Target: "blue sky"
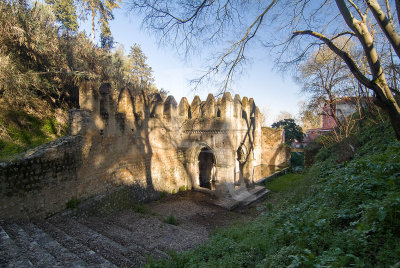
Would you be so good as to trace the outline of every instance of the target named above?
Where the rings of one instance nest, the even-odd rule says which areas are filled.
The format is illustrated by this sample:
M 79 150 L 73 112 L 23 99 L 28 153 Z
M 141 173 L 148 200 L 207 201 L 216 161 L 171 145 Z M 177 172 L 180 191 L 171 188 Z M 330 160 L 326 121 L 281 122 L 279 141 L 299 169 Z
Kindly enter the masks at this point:
M 194 55 L 186 59 L 179 55 L 173 47 L 167 46 L 159 46 L 157 36 L 149 33 L 141 28 L 141 19 L 128 14 L 123 4 L 122 8 L 114 11 L 115 19 L 110 23 L 114 41 L 124 45 L 126 53 L 132 43 L 138 43 L 148 58 L 147 62 L 153 68 L 156 86 L 168 90 L 171 95 L 179 102 L 182 97 L 187 97 L 190 102 L 197 93 L 203 101 L 207 97 L 208 93 L 217 93 L 217 88 L 212 88 L 212 86 L 205 86 L 198 91 L 194 92 L 189 82 L 192 79 L 196 78 L 199 72 L 208 63 L 202 58 L 207 58 L 207 55 Z M 300 85 L 296 84 L 290 74 L 283 75 L 273 70 L 273 60 L 266 49 L 255 48 L 249 53 L 251 57 L 250 63 L 246 65 L 244 74 L 236 77 L 233 94 L 237 93 L 241 96 L 253 97 L 257 106 L 262 110 L 267 110 L 267 125 L 271 125 L 275 120 L 280 111 L 286 111 L 296 116 L 298 112 L 298 102 L 305 97 L 299 94 L 300 89 Z M 86 31 L 89 36 L 91 27 L 87 21 L 81 24 L 81 29 Z M 96 31 L 96 40 L 98 40 L 99 31 Z

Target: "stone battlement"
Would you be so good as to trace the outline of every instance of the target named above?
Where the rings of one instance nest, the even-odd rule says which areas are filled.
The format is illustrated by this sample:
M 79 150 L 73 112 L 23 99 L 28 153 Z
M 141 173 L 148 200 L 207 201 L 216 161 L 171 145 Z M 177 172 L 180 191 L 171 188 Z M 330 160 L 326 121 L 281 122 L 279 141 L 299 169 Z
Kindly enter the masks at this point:
M 155 118 L 167 122 L 171 120 L 190 120 L 209 119 L 231 121 L 242 119 L 248 122 L 256 120 L 256 124 L 261 124 L 260 119 L 260 112 L 253 99 L 245 97 L 242 100 L 237 93 L 233 100 L 230 92 L 225 92 L 222 97 L 217 99 L 210 93 L 206 100 L 202 101 L 199 96 L 195 96 L 190 104 L 185 96 L 182 98 L 178 105 L 174 97 L 170 95 L 166 99 L 157 93 L 148 95 L 145 91 L 141 90 L 134 95 L 131 90 L 127 88 L 123 88 L 116 99 L 112 97 L 110 85 L 104 84 L 96 91 L 89 85 L 85 83 L 81 88 L 80 93 L 80 110 L 85 110 L 90 111 L 92 116 L 99 116 L 101 120 L 105 121 L 112 120 L 113 116 L 119 123 L 122 120 L 124 124 L 133 126 L 135 122 L 141 121 L 146 119 Z

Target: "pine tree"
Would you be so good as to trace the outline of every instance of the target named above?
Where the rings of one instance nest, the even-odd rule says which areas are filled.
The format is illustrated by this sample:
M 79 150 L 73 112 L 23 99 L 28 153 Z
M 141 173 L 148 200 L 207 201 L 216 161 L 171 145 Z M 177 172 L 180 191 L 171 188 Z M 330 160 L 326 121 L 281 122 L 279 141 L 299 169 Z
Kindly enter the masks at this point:
M 131 47 L 128 57 L 130 60 L 130 67 L 131 71 L 130 71 L 135 80 L 140 84 L 144 83 L 151 84 L 155 81 L 154 80 L 152 72 L 153 72 L 151 67 L 146 63 L 147 57 L 143 52 L 139 44 L 134 43 Z
M 84 5 L 86 10 L 91 14 L 91 40 L 94 45 L 95 39 L 95 21 L 98 14 L 99 16 L 99 20 L 101 32 L 101 43 L 102 47 L 107 48 L 111 48 L 113 43 L 113 39 L 111 35 L 111 31 L 109 25 L 109 21 L 113 19 L 114 17 L 112 13 L 113 9 L 120 7 L 121 0 L 82 0 L 83 5 Z

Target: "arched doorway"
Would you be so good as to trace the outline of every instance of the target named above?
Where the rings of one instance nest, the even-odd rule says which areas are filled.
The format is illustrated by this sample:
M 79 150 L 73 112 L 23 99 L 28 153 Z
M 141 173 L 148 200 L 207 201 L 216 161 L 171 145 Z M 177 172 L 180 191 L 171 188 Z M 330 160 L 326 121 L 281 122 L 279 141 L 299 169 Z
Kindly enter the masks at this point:
M 201 149 L 201 150 L 198 157 L 199 177 L 199 186 L 204 188 L 213 189 L 215 188 L 216 165 L 215 157 L 213 151 L 209 148 L 205 147 Z

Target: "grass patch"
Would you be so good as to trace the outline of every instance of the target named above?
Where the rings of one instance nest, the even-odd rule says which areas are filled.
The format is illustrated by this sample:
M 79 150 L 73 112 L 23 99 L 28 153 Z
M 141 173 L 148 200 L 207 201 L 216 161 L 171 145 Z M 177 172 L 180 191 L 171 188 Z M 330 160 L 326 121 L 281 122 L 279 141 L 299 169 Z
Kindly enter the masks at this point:
M 187 186 L 183 186 L 179 187 L 178 193 L 179 192 L 183 192 L 187 191 Z
M 0 137 L 0 159 L 12 159 L 12 157 L 31 148 L 33 148 L 63 136 L 67 133 L 66 127 L 59 126 L 59 124 L 54 117 L 50 117 L 42 119 L 22 111 L 9 110 L 3 112 L 0 116 L 0 127 L 2 130 L 2 134 Z
M 292 190 L 302 183 L 305 178 L 305 175 L 301 174 L 294 174 L 290 173 L 285 175 L 277 177 L 272 180 L 265 183 L 266 188 L 274 192 L 280 193 L 278 192 L 288 191 Z
M 133 211 L 137 213 L 144 214 L 150 213 L 149 212 L 149 208 L 144 204 L 134 204 L 133 207 Z
M 179 225 L 179 222 L 178 221 L 172 213 L 170 214 L 166 217 L 163 219 L 163 223 L 164 222 L 168 224 L 175 225 L 175 226 Z
M 309 174 L 290 173 L 277 177 L 272 180 L 266 182 L 265 187 L 271 191 L 270 198 L 267 199 L 266 203 L 266 207 L 269 212 L 273 209 L 284 209 L 284 207 L 301 201 L 304 197 L 308 195 L 311 190 L 311 188 L 315 181 L 312 176 L 309 176 Z
M 80 200 L 78 198 L 74 197 L 72 197 L 66 204 L 67 209 L 72 209 L 77 208 L 80 203 Z

